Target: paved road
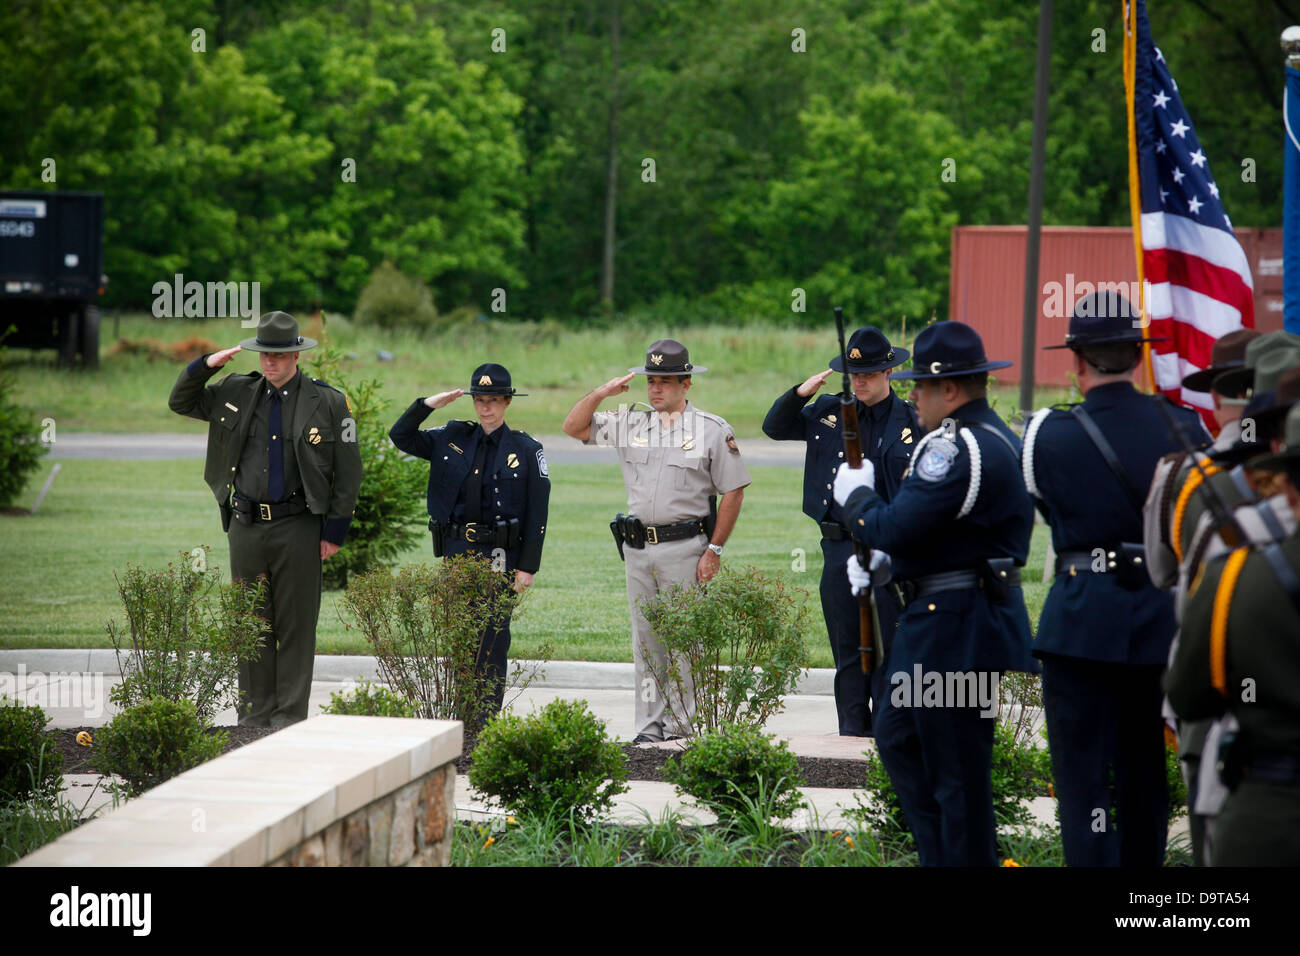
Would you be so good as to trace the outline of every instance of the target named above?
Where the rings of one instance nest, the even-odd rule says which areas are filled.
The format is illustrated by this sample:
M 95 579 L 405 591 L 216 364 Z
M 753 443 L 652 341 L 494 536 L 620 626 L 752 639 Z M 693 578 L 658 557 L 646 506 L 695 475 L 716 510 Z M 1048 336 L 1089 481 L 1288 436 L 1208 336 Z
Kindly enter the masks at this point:
M 206 447 L 206 435 L 199 433 L 142 433 L 138 434 L 80 433 L 61 432 L 50 449 L 50 457 L 57 459 L 105 459 L 146 460 L 188 458 L 203 459 Z M 801 442 L 775 442 L 765 438 L 739 439 L 739 444 L 746 463 L 751 465 L 802 467 L 805 448 Z M 613 463 L 615 459 L 609 450 L 583 444 L 565 435 L 536 436 L 545 446 L 548 462 L 557 464 L 584 463 Z

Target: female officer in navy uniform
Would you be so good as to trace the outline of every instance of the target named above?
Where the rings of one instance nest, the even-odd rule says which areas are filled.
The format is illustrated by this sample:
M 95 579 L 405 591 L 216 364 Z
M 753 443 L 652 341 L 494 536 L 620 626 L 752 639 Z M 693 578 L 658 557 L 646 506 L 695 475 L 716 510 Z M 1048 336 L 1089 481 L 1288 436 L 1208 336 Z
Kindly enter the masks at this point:
M 480 554 L 493 563 L 494 568 L 513 575 L 513 588 L 520 594 L 530 586 L 539 568 L 546 523 L 550 488 L 548 469 L 542 445 L 523 432 L 510 429 L 504 422 L 505 411 L 516 394 L 508 369 L 490 362 L 479 366 L 472 375 L 470 389 L 478 422 L 452 421 L 441 427 L 425 430 L 418 428 L 431 411 L 444 407 L 466 393 L 460 388 L 415 400 L 391 429 L 390 438 L 398 449 L 431 462 L 427 498 L 436 554 L 448 557 L 468 553 Z M 510 632 L 508 618 L 498 626 L 484 625 L 475 670 L 494 683 L 479 724 L 500 710 L 503 700 Z
M 762 429 L 770 439 L 806 441 L 803 511 L 820 525 L 824 562 L 820 585 L 821 601 L 836 670 L 834 686 L 840 736 L 871 736 L 870 702 L 884 687 L 885 666 L 877 666 L 870 678 L 861 672 L 858 605 L 843 570 L 854 545 L 844 525 L 842 510 L 832 497 L 831 488 L 838 467 L 845 459 L 839 394 L 825 395 L 808 404 L 832 373 L 845 371 L 840 355 L 833 356 L 828 370 L 815 374 L 778 398 L 767 415 Z M 847 368 L 858 404 L 858 420 L 864 455 L 874 464 L 880 496 L 888 503 L 901 483 L 920 432 L 914 407 L 893 393 L 887 372 L 907 361 L 909 350 L 892 347 L 883 333 L 871 326 L 854 331 L 847 346 Z M 898 616 L 898 605 L 882 586 L 875 597 L 884 650 L 887 654 Z

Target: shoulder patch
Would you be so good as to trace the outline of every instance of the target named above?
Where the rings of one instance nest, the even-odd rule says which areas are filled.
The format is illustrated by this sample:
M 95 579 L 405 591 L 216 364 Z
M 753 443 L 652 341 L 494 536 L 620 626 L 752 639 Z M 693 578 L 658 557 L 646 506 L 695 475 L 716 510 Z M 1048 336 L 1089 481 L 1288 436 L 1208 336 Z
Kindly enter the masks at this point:
M 738 446 L 733 434 L 729 434 L 726 441 L 731 453 L 735 454 L 739 454 Z
M 952 441 L 939 434 L 926 444 L 924 451 L 916 465 L 916 472 L 924 481 L 937 482 L 947 475 L 959 452 L 958 446 Z
M 536 452 L 536 458 L 540 474 L 543 477 L 549 477 L 548 468 L 543 449 L 538 448 Z

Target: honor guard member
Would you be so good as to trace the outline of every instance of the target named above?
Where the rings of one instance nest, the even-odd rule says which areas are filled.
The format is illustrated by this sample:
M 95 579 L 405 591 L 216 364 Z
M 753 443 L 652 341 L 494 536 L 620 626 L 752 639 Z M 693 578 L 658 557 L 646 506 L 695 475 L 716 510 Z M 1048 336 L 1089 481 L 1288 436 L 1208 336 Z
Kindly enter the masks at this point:
M 540 564 L 548 511 L 550 481 L 543 446 L 524 432 L 513 430 L 505 423 L 505 412 L 515 396 L 525 396 L 514 389 L 509 371 L 503 365 L 488 363 L 479 366 L 472 375 L 469 388 L 478 422 L 452 421 L 443 426 L 424 430 L 418 428 L 432 411 L 443 408 L 466 393 L 460 388 L 415 400 L 390 430 L 390 439 L 399 450 L 430 462 L 427 502 L 435 556 L 480 555 L 505 576 L 518 594 L 532 585 Z M 480 727 L 502 708 L 507 672 L 507 658 L 511 637 L 509 617 L 499 621 L 484 621 L 476 661 L 476 675 L 490 682 L 478 723 Z
M 1230 792 L 1218 776 L 1217 757 L 1222 741 L 1240 730 L 1236 718 L 1229 714 L 1221 718 L 1179 721 L 1179 746 L 1188 788 L 1189 817 L 1195 863 L 1207 866 L 1213 858 L 1216 821 Z M 1286 474 L 1257 467 L 1257 461 L 1251 460 L 1247 471 L 1250 483 L 1261 495 L 1234 507 L 1235 531 L 1244 537 L 1236 544 L 1246 544 L 1258 550 L 1283 541 L 1297 529 L 1296 517 L 1285 494 Z M 1284 421 L 1289 410 L 1300 400 L 1300 367 L 1284 373 L 1274 390 L 1256 395 L 1247 409 L 1261 442 L 1239 442 L 1232 450 L 1258 460 L 1264 448 L 1276 452 L 1283 450 Z M 1174 607 L 1181 613 L 1190 589 L 1203 573 L 1206 565 L 1232 550 L 1223 540 L 1218 522 L 1208 510 L 1201 516 L 1180 572 Z M 1179 653 L 1179 636 L 1171 647 L 1170 668 Z M 1176 715 L 1167 699 L 1167 713 Z
M 778 398 L 762 423 L 765 435 L 776 440 L 796 440 L 806 442 L 803 511 L 820 525 L 824 563 L 820 583 L 820 597 L 836 671 L 834 684 L 839 730 L 841 736 L 869 736 L 871 732 L 871 702 L 885 686 L 886 666 L 877 666 L 870 677 L 861 672 L 859 608 L 843 570 L 854 546 L 830 489 L 839 465 L 844 461 L 843 423 L 840 418 L 840 395 L 825 395 L 808 404 L 830 375 L 845 370 L 839 354 L 830 359 L 830 369 L 813 375 Z M 874 463 L 878 491 L 885 502 L 893 500 L 920 434 L 914 407 L 894 394 L 887 372 L 908 360 L 909 350 L 892 347 L 880 330 L 870 326 L 853 332 L 847 347 L 848 370 L 858 405 L 859 430 L 864 455 Z M 876 593 L 876 606 L 885 654 L 897 622 L 898 605 L 883 586 Z
M 987 360 L 979 334 L 959 321 L 939 321 L 916 337 L 912 371 L 892 373 L 891 379 L 915 379 L 912 395 L 920 426 L 929 432 L 917 443 L 907 475 L 889 503 L 874 490 L 875 469 L 868 459 L 856 470 L 841 465 L 832 489 L 850 529 L 861 541 L 892 556 L 895 584 L 903 603 L 890 654 L 888 688 L 879 698 L 874 730 L 879 754 L 901 801 L 923 865 L 990 866 L 997 862 L 991 771 L 999 671 L 1035 671 L 1020 574 L 1029 552 L 1034 510 L 1021 476 L 1019 439 L 991 409 L 986 398 L 988 371 L 1010 366 L 1011 362 Z M 939 701 L 931 699 L 935 681 L 943 688 Z
M 1154 586 L 1147 571 L 1143 535 L 1142 501 L 1161 456 L 1180 446 L 1168 423 L 1172 417 L 1207 438 L 1197 413 L 1139 393 L 1132 382 L 1144 342 L 1154 341 L 1133 325 L 1138 314 L 1125 297 L 1113 292 L 1087 295 L 1076 303 L 1064 346 L 1073 352 L 1073 367 L 1085 401 L 1068 409 L 1040 409 L 1025 430 L 1023 461 L 1025 483 L 1051 529 L 1056 559 L 1055 577 L 1041 615 L 1034 648 L 1043 665 L 1043 699 L 1067 866 L 1161 866 L 1165 853 L 1168 800 L 1160 678 L 1176 628 L 1172 597 Z
M 662 339 L 649 346 L 644 367 L 629 368 L 629 374 L 609 381 L 577 402 L 563 422 L 564 432 L 587 443 L 616 448 L 627 488 L 629 514 L 619 516 L 611 526 L 626 564 L 626 580 L 632 623 L 636 686 L 635 725 L 637 743 L 674 739 L 687 734 L 695 703 L 693 699 L 665 701 L 652 674 L 665 674 L 670 662 L 661 640 L 654 634 L 644 616 L 643 603 L 674 586 L 709 581 L 719 569 L 722 551 L 739 515 L 745 487 L 751 482 L 732 430 L 725 420 L 696 408 L 687 398 L 693 375 L 707 370 L 690 362 L 686 347 L 673 339 Z M 650 409 L 620 407 L 617 411 L 596 411 L 603 399 L 629 390 L 628 382 L 637 374 L 646 374 Z M 720 495 L 714 522 L 709 498 Z
M 1209 862 L 1216 866 L 1300 865 L 1300 641 L 1300 536 L 1294 530 L 1281 542 L 1258 547 L 1244 545 L 1209 562 L 1188 598 L 1180 640 L 1163 685 L 1176 712 L 1184 719 L 1196 720 L 1227 715 L 1235 720 L 1234 733 L 1225 733 L 1216 751 L 1220 777 L 1230 792 L 1212 828 Z M 1286 451 L 1253 461 L 1252 466 L 1285 471 L 1284 491 L 1295 519 L 1300 516 L 1300 409 L 1294 406 L 1285 421 Z
M 299 335 L 296 319 L 278 310 L 261 316 L 255 338 L 195 360 L 181 374 L 168 399 L 171 411 L 210 423 L 204 477 L 221 507 L 223 530 L 228 531 L 232 579 L 249 581 L 264 575 L 269 589 L 265 605 L 259 609 L 271 626 L 256 660 L 239 663 L 240 698 L 252 708 L 238 718 L 241 725 L 281 727 L 307 718 L 322 584 L 322 562 L 333 556 L 345 541 L 361 484 L 362 467 L 355 426 L 344 393 L 298 371 L 298 353 L 318 343 Z M 208 381 L 242 349 L 260 353 L 261 373 L 230 375 L 209 386 Z
M 1170 516 L 1175 501 L 1193 467 L 1186 450 L 1176 450 L 1158 462 L 1143 508 L 1143 539 L 1148 573 L 1158 588 L 1175 588 L 1180 576 L 1179 563 L 1169 543 Z M 1252 329 L 1240 329 L 1217 339 L 1212 347 L 1210 365 L 1185 377 L 1182 382 L 1183 390 L 1209 394 L 1219 432 L 1208 452 L 1224 451 L 1236 443 L 1241 433 L 1241 415 L 1246 402 L 1247 385 L 1220 390 L 1224 386 L 1215 381 L 1222 373 L 1244 367 L 1246 346 L 1260 334 Z M 1202 721 L 1176 724 L 1180 763 L 1188 793 L 1189 823 L 1193 861 L 1202 862 L 1204 820 L 1196 811 L 1197 782 L 1202 745 L 1212 722 Z M 1181 619 L 1181 603 L 1176 589 L 1174 595 L 1175 619 Z M 1166 700 L 1163 710 L 1166 719 L 1172 721 L 1175 717 Z

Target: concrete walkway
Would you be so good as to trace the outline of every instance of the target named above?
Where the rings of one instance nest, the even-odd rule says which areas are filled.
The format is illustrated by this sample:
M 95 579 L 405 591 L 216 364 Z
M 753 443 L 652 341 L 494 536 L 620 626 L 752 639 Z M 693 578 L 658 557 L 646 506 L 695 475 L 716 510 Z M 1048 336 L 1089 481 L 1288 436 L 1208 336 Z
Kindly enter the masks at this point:
M 207 435 L 201 432 L 163 433 L 119 433 L 61 432 L 50 448 L 49 457 L 53 459 L 119 459 L 123 460 L 202 459 L 206 454 Z M 803 467 L 805 449 L 802 442 L 778 442 L 762 437 L 738 438 L 747 465 Z M 565 434 L 535 436 L 545 447 L 549 464 L 616 463 L 611 449 L 585 445 Z
M 0 696 L 40 705 L 55 728 L 104 726 L 118 710 L 108 695 L 120 680 L 115 654 L 109 649 L 80 650 L 0 650 Z M 516 697 L 512 705 L 516 712 L 529 713 L 556 699 L 582 699 L 606 725 L 609 734 L 624 742 L 634 737 L 632 692 L 634 685 L 632 665 L 588 662 L 553 662 L 545 666 L 545 676 Z M 840 737 L 837 733 L 831 669 L 812 669 L 806 674 L 796 693 L 786 698 L 785 711 L 771 719 L 765 729 L 788 741 L 792 751 L 801 756 L 864 761 L 865 751 L 875 746 L 870 739 Z M 658 819 L 668 809 L 680 810 L 687 818 L 712 823 L 712 816 L 678 795 L 670 784 L 635 780 L 630 791 L 616 799 L 613 819 L 632 823 Z M 311 715 L 318 714 L 335 692 L 351 690 L 359 678 L 377 680 L 378 671 L 373 657 L 320 655 L 316 659 L 310 702 Z M 801 791 L 810 806 L 792 821 L 793 827 L 855 828 L 844 812 L 854 807 L 861 790 L 805 788 Z M 89 813 L 113 803 L 96 774 L 67 774 L 65 799 Z M 505 817 L 470 789 L 467 776 L 459 775 L 455 784 L 458 819 L 500 821 Z M 1054 800 L 1040 797 L 1030 802 L 1030 810 L 1039 822 L 1054 825 Z M 216 717 L 217 725 L 234 725 L 237 714 L 230 708 Z M 681 745 L 671 742 L 656 746 L 673 749 Z

